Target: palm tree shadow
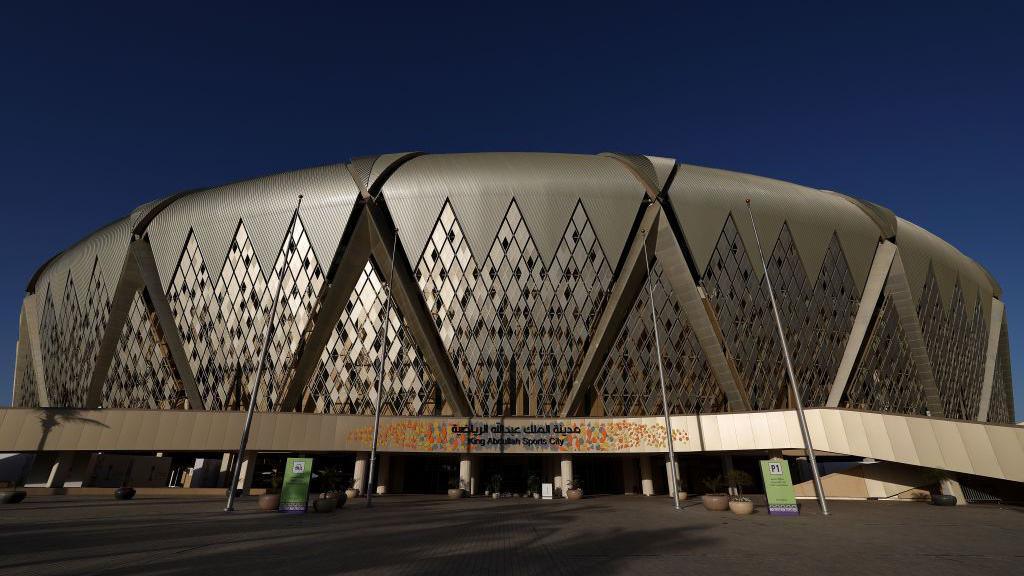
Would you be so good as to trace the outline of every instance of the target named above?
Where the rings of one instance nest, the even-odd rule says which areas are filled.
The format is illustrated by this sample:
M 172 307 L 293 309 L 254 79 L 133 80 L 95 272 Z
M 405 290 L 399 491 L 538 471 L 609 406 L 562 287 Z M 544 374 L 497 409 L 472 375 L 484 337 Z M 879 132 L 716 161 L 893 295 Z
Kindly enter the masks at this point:
M 36 452 L 40 452 L 44 449 L 50 433 L 56 428 L 64 424 L 72 422 L 100 426 L 104 428 L 109 428 L 106 424 L 94 419 L 81 416 L 82 412 L 76 409 L 60 408 L 40 408 L 39 422 L 42 432 L 36 448 Z

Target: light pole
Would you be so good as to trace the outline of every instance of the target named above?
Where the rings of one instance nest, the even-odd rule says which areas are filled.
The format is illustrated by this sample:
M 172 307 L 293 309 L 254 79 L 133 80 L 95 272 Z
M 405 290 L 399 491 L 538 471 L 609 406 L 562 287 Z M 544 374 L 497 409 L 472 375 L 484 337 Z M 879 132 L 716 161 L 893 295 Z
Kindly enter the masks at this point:
M 266 363 L 266 359 L 271 339 L 273 335 L 277 304 L 288 267 L 289 256 L 293 243 L 291 238 L 303 196 L 300 194 L 288 227 L 285 242 L 284 262 L 272 302 L 265 337 L 261 347 L 258 369 L 251 396 L 240 442 L 240 447 L 233 466 L 232 478 L 228 492 L 228 500 L 225 508 L 226 512 L 234 511 L 235 495 L 240 474 L 241 463 L 248 441 L 255 408 Z M 249 465 L 255 465 L 254 461 Z
M 798 419 L 807 457 L 811 468 L 813 482 L 819 504 L 824 515 L 829 515 L 828 507 L 826 502 L 816 461 L 803 409 L 801 396 L 796 380 L 792 363 L 771 282 L 766 262 L 763 253 L 755 221 L 752 212 L 751 201 L 748 197 L 746 204 L 751 223 L 753 229 L 759 257 L 763 266 L 765 282 L 768 289 L 771 304 L 780 342 L 784 356 L 786 369 L 793 396 L 795 400 Z
M 376 462 L 382 397 L 384 389 L 384 381 L 388 356 L 388 335 L 390 328 L 390 313 L 392 301 L 392 286 L 398 235 L 398 229 L 395 228 L 388 281 L 387 282 L 387 296 L 383 326 L 383 337 L 382 355 L 377 382 L 377 391 L 369 468 L 366 506 L 372 508 L 372 499 L 376 489 L 375 482 Z
M 643 247 L 644 259 L 647 269 L 647 287 L 650 303 L 655 343 L 655 347 L 664 413 L 668 451 L 670 461 L 669 480 L 675 509 L 680 510 L 679 497 L 679 489 L 677 477 L 676 462 L 673 440 L 673 435 L 663 369 L 658 323 L 653 287 L 653 280 L 647 248 L 647 230 L 640 230 L 643 237 Z

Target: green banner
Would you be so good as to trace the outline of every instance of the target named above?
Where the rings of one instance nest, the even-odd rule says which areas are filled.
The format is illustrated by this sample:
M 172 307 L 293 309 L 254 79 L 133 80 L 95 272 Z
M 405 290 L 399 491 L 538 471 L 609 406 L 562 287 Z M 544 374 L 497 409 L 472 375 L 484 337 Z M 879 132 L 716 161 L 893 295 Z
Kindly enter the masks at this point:
M 762 475 L 765 487 L 768 506 L 770 515 L 798 515 L 799 511 L 795 499 L 795 494 L 787 461 L 783 459 L 761 460 L 760 462 Z
M 305 512 L 307 508 L 309 488 L 312 470 L 313 458 L 287 458 L 280 498 L 279 510 L 287 512 Z

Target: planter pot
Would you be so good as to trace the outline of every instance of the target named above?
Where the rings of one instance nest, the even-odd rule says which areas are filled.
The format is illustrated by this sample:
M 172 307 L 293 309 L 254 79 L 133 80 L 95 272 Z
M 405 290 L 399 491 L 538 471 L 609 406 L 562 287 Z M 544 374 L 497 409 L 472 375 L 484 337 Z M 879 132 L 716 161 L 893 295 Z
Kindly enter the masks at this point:
M 753 502 L 749 501 L 734 501 L 730 500 L 727 507 L 736 515 L 748 515 L 752 513 L 754 509 Z
M 136 492 L 135 488 L 127 487 L 123 487 L 115 490 L 114 497 L 118 500 L 130 500 L 135 496 Z
M 572 500 L 578 500 L 582 499 L 583 495 L 582 489 L 570 489 L 566 491 L 566 495 L 567 499 Z
M 448 499 L 458 499 L 463 498 L 465 493 L 463 489 L 459 488 L 448 489 Z
M 27 492 L 23 490 L 4 490 L 0 492 L 0 503 L 7 504 L 14 504 L 23 501 L 27 495 Z
M 500 494 L 496 492 L 492 494 L 492 498 L 494 499 L 498 499 L 500 498 Z
M 347 499 L 353 499 L 357 498 L 359 495 L 359 491 L 353 488 L 349 489 L 345 490 L 344 494 L 345 494 Z
M 313 501 L 314 510 L 319 513 L 332 513 L 337 507 L 337 498 L 318 498 Z
M 725 494 L 707 494 L 702 497 L 702 501 L 705 508 L 710 511 L 724 511 L 729 509 L 729 495 Z
M 534 493 L 533 496 L 534 499 L 539 499 L 541 498 L 541 494 L 539 493 Z
M 939 495 L 931 495 L 931 504 L 938 506 L 956 506 L 957 502 L 957 498 L 952 495 L 937 494 Z
M 331 491 L 324 492 L 319 495 L 319 498 L 326 499 L 333 499 L 336 503 L 336 508 L 342 508 L 347 500 L 347 497 L 344 492 L 331 490 Z
M 280 503 L 280 494 L 264 494 L 259 496 L 258 503 L 260 509 L 269 512 L 274 512 L 278 511 Z
M 684 491 L 679 491 L 678 494 L 678 499 L 680 502 L 685 501 L 688 497 L 688 493 Z

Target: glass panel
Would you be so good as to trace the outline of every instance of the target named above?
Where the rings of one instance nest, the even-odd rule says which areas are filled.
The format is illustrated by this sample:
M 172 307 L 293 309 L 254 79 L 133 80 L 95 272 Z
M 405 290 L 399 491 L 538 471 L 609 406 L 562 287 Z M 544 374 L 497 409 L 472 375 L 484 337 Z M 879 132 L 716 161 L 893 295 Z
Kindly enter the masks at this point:
M 308 412 L 369 415 L 375 412 L 377 382 L 382 360 L 384 318 L 387 307 L 387 291 L 380 274 L 368 261 L 322 355 L 304 401 L 304 410 Z M 388 319 L 387 372 L 384 379 L 385 393 L 381 400 L 381 413 L 385 415 L 440 415 L 444 404 L 435 376 L 424 361 L 421 350 L 416 346 L 408 332 L 408 325 L 393 302 Z
M 118 342 L 117 351 L 112 362 L 103 390 L 103 407 L 150 409 L 183 409 L 188 407 L 183 386 L 172 368 L 168 351 L 154 314 L 146 303 L 141 292 L 136 292 L 127 319 Z
M 516 414 L 551 415 L 558 413 L 570 388 L 593 326 L 605 303 L 612 272 L 581 202 L 577 204 L 572 218 L 567 224 L 553 261 L 546 266 L 515 201 L 511 202 L 496 237 L 482 265 L 472 256 L 460 225 L 449 202 L 445 204 L 415 270 L 420 287 L 475 415 L 487 416 Z
M 643 416 L 663 413 L 658 368 L 654 354 L 655 344 L 649 293 L 645 283 L 620 331 L 595 384 L 597 399 L 602 405 L 600 411 L 609 416 Z M 686 321 L 674 292 L 664 277 L 660 261 L 655 261 L 652 267 L 654 297 L 659 323 L 667 393 L 672 414 L 712 413 L 724 411 L 727 400 L 712 375 L 694 332 Z

